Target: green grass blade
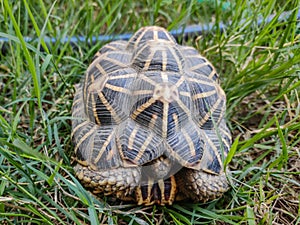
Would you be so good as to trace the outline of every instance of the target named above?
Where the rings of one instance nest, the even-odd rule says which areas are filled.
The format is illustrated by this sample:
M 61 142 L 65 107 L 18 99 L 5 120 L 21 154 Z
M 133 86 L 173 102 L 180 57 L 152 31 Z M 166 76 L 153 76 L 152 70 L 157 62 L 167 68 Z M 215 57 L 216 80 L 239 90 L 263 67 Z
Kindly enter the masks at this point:
M 247 224 L 250 225 L 256 225 L 254 212 L 252 208 L 251 207 L 247 207 L 246 212 L 246 216 L 248 224 L 247 222 Z
M 40 29 L 39 28 L 35 20 L 34 16 L 31 11 L 31 10 L 26 0 L 23 0 L 23 2 L 28 13 L 34 28 L 36 32 L 38 37 L 42 36 L 41 35 Z M 49 51 L 47 46 L 43 38 L 40 39 L 44 50 L 49 54 Z
M 40 85 L 39 81 L 40 79 L 37 73 L 36 72 L 34 63 L 32 58 L 26 46 L 26 44 L 19 27 L 15 18 L 12 12 L 11 7 L 8 2 L 8 0 L 4 0 L 4 6 L 9 15 L 11 19 L 17 36 L 21 43 L 21 45 L 25 55 L 25 57 L 28 63 L 28 69 L 29 69 L 33 80 L 34 88 L 34 92 L 37 99 L 38 105 L 40 110 L 42 109 L 41 98 L 40 89 Z

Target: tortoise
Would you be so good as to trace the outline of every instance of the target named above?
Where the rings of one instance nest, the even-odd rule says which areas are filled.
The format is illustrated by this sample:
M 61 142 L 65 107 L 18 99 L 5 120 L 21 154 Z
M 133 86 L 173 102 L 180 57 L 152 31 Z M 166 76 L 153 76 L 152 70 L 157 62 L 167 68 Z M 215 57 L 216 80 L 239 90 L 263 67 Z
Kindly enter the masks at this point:
M 163 28 L 154 26 L 140 28 L 128 42 L 122 40 L 114 41 L 103 46 L 96 54 L 81 83 L 77 84 L 72 109 L 72 140 L 75 146 L 76 164 L 74 168 L 77 177 L 83 184 L 87 188 L 100 197 L 104 195 L 127 201 L 134 201 L 139 205 L 170 205 L 175 201 L 190 199 L 195 202 L 204 202 L 218 198 L 229 188 L 223 163 L 231 144 L 231 135 L 225 121 L 224 115 L 226 108 L 226 97 L 219 83 L 218 75 L 213 65 L 194 48 L 177 44 L 173 36 Z

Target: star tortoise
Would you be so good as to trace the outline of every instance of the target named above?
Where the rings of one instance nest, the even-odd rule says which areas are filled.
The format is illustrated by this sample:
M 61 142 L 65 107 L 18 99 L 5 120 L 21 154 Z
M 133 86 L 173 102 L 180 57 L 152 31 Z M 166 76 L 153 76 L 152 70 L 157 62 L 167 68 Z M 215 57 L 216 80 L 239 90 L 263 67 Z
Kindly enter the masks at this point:
M 218 82 L 218 75 L 211 63 L 193 48 L 179 45 L 170 33 L 163 28 L 154 26 L 140 28 L 128 41 L 114 41 L 105 45 L 98 51 L 88 69 L 82 82 L 76 85 L 76 90 L 72 110 L 72 139 L 75 145 L 76 165 L 74 169 L 79 180 L 93 193 L 101 195 L 110 195 L 123 200 L 133 200 L 139 204 L 152 205 L 150 204 L 170 205 L 176 200 L 190 199 L 196 202 L 203 202 L 220 197 L 229 188 L 222 162 L 227 155 L 231 144 L 231 136 L 225 122 L 224 115 L 226 108 L 226 97 Z

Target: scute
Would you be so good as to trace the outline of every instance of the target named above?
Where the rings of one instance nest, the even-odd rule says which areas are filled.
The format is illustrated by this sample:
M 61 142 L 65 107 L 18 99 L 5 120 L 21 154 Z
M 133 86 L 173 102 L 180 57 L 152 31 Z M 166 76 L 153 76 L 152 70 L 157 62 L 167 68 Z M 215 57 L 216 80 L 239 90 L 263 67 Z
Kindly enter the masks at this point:
M 149 41 L 144 45 L 140 45 L 142 46 L 137 47 L 133 53 L 132 64 L 133 67 L 139 70 L 148 71 L 165 71 L 182 72 L 184 65 L 184 61 L 183 56 L 177 47 L 175 43 L 167 43 L 167 45 L 165 41 Z
M 219 197 L 228 189 L 228 184 L 223 166 L 223 162 L 229 151 L 231 143 L 231 135 L 224 118 L 226 107 L 226 96 L 219 84 L 218 74 L 212 64 L 194 48 L 178 45 L 172 35 L 163 28 L 153 26 L 142 28 L 135 33 L 129 41 L 114 41 L 103 46 L 95 55 L 81 83 L 76 86 L 72 110 L 72 138 L 77 164 L 74 168 L 77 177 L 81 180 L 83 184 L 97 194 L 112 195 L 123 200 L 132 200 L 145 205 L 158 204 L 162 205 L 171 204 L 176 200 L 189 199 L 196 201 L 205 201 Z
M 200 163 L 200 168 L 202 168 L 206 171 L 213 174 L 218 174 L 222 173 L 223 169 L 223 162 L 227 156 L 230 146 L 230 135 L 228 129 L 224 126 L 224 122 L 223 121 L 221 125 L 220 123 L 220 128 L 215 130 L 209 130 L 211 129 L 204 130 L 205 135 L 204 137 L 206 148 L 206 150 L 203 156 L 203 160 Z
M 132 92 L 134 96 L 132 96 L 132 103 L 130 113 L 130 117 L 137 123 L 151 130 L 165 139 L 171 133 L 177 132 L 183 124 L 187 123 L 191 116 L 190 114 L 193 108 L 191 96 L 187 92 L 189 93 L 189 85 L 180 74 L 173 72 L 148 71 L 144 73 L 140 73 L 138 78 L 132 85 Z
M 72 123 L 72 139 L 75 144 L 75 152 L 76 156 L 79 161 L 83 162 L 91 167 L 100 169 L 113 168 L 120 166 L 122 162 L 119 155 L 116 151 L 117 151 L 115 139 L 115 129 L 110 126 L 99 126 L 93 122 L 87 120 L 84 112 L 82 92 L 77 92 L 74 99 L 75 99 L 72 110 L 74 119 Z M 81 86 L 77 86 L 77 90 L 82 87 Z
M 192 47 L 182 46 L 180 46 L 180 50 L 181 50 L 186 62 L 186 66 L 187 70 L 191 72 L 195 75 L 206 76 L 213 80 L 217 82 L 219 82 L 219 77 L 214 67 L 206 58 L 199 54 L 197 50 Z
M 119 150 L 121 154 L 123 160 L 127 160 L 134 164 L 138 165 L 142 165 L 152 161 L 157 158 L 162 154 L 164 150 L 163 141 L 161 137 L 157 135 L 149 129 L 145 127 L 139 125 L 129 118 L 128 120 L 121 124 L 120 124 L 117 137 L 117 141 Z
M 108 78 L 110 72 L 114 72 L 118 70 L 131 69 L 129 66 L 131 56 L 130 52 L 110 49 L 109 51 L 107 50 L 104 54 L 96 53 L 95 57 L 89 67 L 88 67 L 84 81 L 83 90 L 83 97 L 85 104 L 88 100 L 87 97 L 89 90 L 90 86 L 95 87 L 95 90 L 102 90 L 102 89 Z
M 119 41 L 114 41 L 107 44 L 102 47 L 94 56 L 92 60 L 93 61 L 103 54 L 107 52 L 111 52 L 109 51 L 115 52 L 119 50 L 124 51 L 125 51 L 126 47 L 127 47 L 127 43 L 126 41 L 118 40 Z
M 199 169 L 201 161 L 203 157 L 203 154 L 206 149 L 206 144 L 205 146 L 203 131 L 202 131 L 192 123 L 188 122 L 183 128 L 179 130 L 176 134 L 168 136 L 167 141 L 168 146 L 167 151 L 169 156 L 174 160 L 179 162 L 183 166 L 188 168 Z
M 154 27 L 148 27 L 142 28 L 135 33 L 131 38 L 128 43 L 127 49 L 130 50 L 132 50 L 144 44 L 149 41 L 161 41 L 159 40 L 167 41 L 171 43 L 176 43 L 176 41 L 173 36 L 169 34 L 166 30 L 160 27 L 152 26 Z
M 204 129 L 215 129 L 223 118 L 224 116 L 225 103 L 226 99 L 224 92 L 220 88 L 218 84 L 211 82 L 211 80 L 203 76 L 195 77 L 194 75 L 189 81 L 194 108 L 193 115 L 199 126 Z
M 131 93 L 130 88 L 131 84 L 137 75 L 133 69 L 129 68 L 124 68 L 111 72 L 106 75 L 105 79 L 100 78 L 92 83 L 88 84 L 86 88 L 87 89 L 86 94 L 87 96 L 86 111 L 89 117 L 90 121 L 92 121 L 99 125 L 107 125 L 118 124 L 127 118 L 129 113 L 129 108 L 128 107 L 130 99 Z

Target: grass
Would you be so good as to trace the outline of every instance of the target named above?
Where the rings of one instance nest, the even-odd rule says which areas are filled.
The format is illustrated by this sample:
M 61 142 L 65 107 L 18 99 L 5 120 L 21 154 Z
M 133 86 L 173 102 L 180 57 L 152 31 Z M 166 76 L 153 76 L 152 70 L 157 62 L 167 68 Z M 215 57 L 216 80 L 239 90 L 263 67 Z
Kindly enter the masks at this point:
M 63 1 L 50 1 L 34 0 L 13 1 L 3 0 L 0 5 L 0 36 L 9 39 L 6 44 L 0 42 L 0 223 L 5 224 L 250 224 L 300 224 L 300 97 L 300 30 L 297 18 L 300 1 L 242 1 L 238 0 L 230 2 L 220 1 L 129 1 L 71 1 L 67 4 Z M 232 187 L 222 198 L 205 204 L 178 203 L 170 207 L 151 206 L 145 207 L 124 203 L 108 204 L 105 199 L 97 199 L 84 189 L 73 175 L 72 166 L 71 119 L 70 114 L 74 90 L 73 85 L 79 82 L 94 54 L 104 43 L 99 42 L 92 46 L 88 42 L 95 34 L 116 34 L 132 32 L 145 25 L 159 25 L 172 29 L 196 23 L 204 24 L 213 23 L 215 27 L 195 39 L 187 40 L 184 44 L 194 46 L 216 66 L 221 78 L 221 84 L 227 94 L 227 118 L 234 142 L 227 162 L 231 172 L 229 176 Z M 87 36 L 86 42 L 47 43 L 43 40 L 45 36 L 54 37 L 58 40 L 79 35 Z M 36 41 L 26 42 L 24 37 L 34 37 Z M 219 28 L 221 22 L 228 27 L 221 32 Z M 283 11 L 290 11 L 289 15 L 282 19 Z M 268 21 L 271 15 L 276 15 Z

